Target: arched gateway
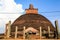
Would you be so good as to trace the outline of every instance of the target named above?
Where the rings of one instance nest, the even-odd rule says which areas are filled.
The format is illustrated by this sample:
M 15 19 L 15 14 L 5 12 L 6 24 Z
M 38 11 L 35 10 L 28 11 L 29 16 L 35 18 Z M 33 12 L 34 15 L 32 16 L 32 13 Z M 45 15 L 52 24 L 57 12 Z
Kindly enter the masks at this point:
M 42 36 L 46 36 L 44 37 L 47 38 L 46 35 L 47 34 L 49 34 L 48 30 L 49 31 L 53 34 L 55 30 L 55 29 L 51 22 L 45 17 L 40 14 L 38 14 L 38 9 L 34 8 L 32 4 L 30 4 L 29 9 L 25 9 L 26 14 L 24 14 L 19 17 L 12 23 L 11 28 L 11 37 L 14 37 L 15 35 L 16 25 L 18 29 L 17 31 L 17 35 L 18 37 L 16 38 L 23 38 L 23 33 L 24 35 L 23 29 L 25 32 L 25 36 L 30 35 L 33 35 L 29 38 L 35 37 L 33 38 L 40 38 L 40 35 L 39 35 L 41 31 L 42 31 Z M 41 30 L 40 32 L 40 26 L 42 30 Z M 24 29 L 25 26 L 25 31 Z M 52 36 L 52 35 L 51 34 L 51 36 Z M 26 38 L 27 37 L 25 37 L 25 38 Z

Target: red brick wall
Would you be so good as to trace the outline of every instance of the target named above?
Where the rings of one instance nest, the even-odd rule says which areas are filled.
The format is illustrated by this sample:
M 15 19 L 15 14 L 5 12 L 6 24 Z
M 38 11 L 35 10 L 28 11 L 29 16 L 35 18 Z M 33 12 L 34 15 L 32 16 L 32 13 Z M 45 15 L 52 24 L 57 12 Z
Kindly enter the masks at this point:
M 30 14 L 34 13 L 32 14 L 38 14 L 38 11 L 35 9 L 30 9 L 32 10 L 28 9 L 30 10 L 26 10 L 26 14 L 32 13 Z

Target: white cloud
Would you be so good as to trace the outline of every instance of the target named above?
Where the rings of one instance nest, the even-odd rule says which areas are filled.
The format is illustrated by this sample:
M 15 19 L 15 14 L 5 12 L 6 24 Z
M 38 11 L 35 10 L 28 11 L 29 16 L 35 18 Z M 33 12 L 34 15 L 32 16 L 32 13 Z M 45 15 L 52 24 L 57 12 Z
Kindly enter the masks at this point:
M 22 5 L 21 4 L 17 4 L 13 1 L 15 0 L 0 0 L 0 12 L 4 12 L 13 13 L 19 12 L 23 12 Z
M 12 24 L 14 21 L 15 20 L 22 14 L 0 14 L 0 30 L 1 28 L 0 33 L 4 33 L 5 31 L 6 24 L 11 20 Z
M 21 4 L 17 4 L 13 1 L 15 0 L 0 0 L 0 30 L 1 28 L 0 33 L 4 33 L 5 31 L 5 26 L 7 25 L 5 25 L 10 19 L 12 22 L 21 15 L 23 14 L 21 13 L 25 10 L 22 9 L 22 5 Z M 15 13 L 17 14 L 14 14 Z

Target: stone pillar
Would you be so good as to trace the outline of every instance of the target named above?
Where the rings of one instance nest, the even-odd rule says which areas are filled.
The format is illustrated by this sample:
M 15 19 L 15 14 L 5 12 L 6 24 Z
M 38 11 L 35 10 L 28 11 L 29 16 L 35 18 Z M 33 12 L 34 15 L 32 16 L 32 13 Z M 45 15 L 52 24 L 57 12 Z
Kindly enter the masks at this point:
M 59 33 L 58 28 L 58 20 L 56 20 L 55 23 L 56 30 L 57 38 L 58 39 L 59 38 L 58 31 Z
M 10 36 L 11 26 L 11 22 L 10 20 L 7 26 L 7 38 L 11 37 Z
M 50 26 L 48 26 L 48 33 L 50 37 Z
M 7 22 L 5 29 L 5 36 L 7 36 L 3 38 L 7 38 L 8 28 L 8 24 Z
M 40 26 L 40 40 L 42 37 L 42 28 Z
M 16 25 L 15 34 L 15 38 L 17 38 L 17 34 L 18 28 Z
M 25 40 L 25 27 L 24 25 L 23 32 L 23 39 Z

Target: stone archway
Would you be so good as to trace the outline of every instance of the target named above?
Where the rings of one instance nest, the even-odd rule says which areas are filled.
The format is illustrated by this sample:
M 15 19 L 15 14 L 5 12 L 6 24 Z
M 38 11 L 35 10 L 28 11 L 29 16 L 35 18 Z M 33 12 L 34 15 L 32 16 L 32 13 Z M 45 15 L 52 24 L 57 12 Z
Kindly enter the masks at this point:
M 26 38 L 31 39 L 32 39 L 33 36 L 35 39 L 38 34 L 39 36 L 39 31 L 36 29 L 32 27 L 30 27 L 25 30 Z

